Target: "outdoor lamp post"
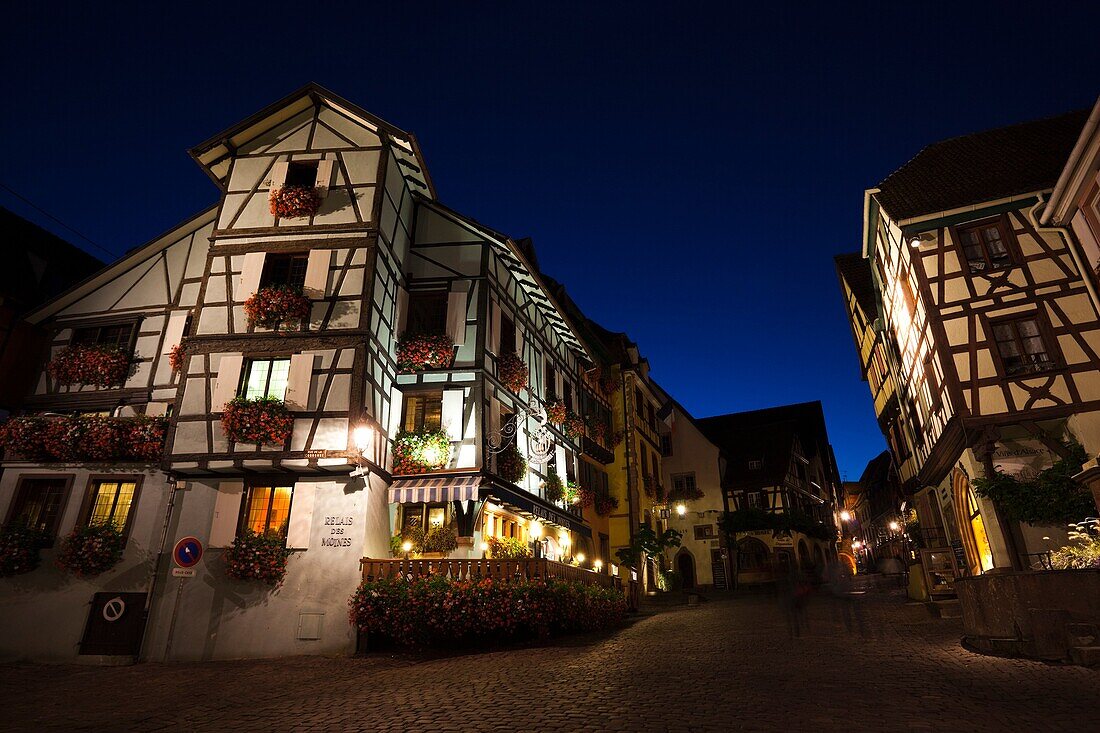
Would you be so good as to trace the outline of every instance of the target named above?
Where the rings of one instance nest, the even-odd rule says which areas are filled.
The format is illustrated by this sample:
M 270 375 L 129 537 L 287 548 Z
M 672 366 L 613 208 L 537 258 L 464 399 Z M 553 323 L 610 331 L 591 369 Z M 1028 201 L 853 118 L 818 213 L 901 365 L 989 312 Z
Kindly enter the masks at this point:
M 409 561 L 409 555 L 413 547 L 412 542 L 406 540 L 402 545 L 402 549 L 405 554 L 405 559 Z

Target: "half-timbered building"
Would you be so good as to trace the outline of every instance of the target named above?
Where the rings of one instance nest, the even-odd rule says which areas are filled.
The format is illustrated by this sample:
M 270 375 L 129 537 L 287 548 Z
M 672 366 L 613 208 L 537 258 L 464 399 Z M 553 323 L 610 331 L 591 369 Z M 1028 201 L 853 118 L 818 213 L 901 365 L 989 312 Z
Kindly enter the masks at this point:
M 956 138 L 931 145 L 864 195 L 864 272 L 842 263 L 839 268 L 857 341 L 873 334 L 885 346 L 886 371 L 896 390 L 879 415 L 908 493 L 914 497 L 922 532 L 948 546 L 940 556 L 957 559 L 957 572 L 981 573 L 996 567 L 1027 567 L 1040 554 L 1064 544 L 1065 535 L 1056 527 L 1034 527 L 1005 522 L 990 502 L 974 493 L 972 479 L 999 471 L 1032 474 L 1066 454 L 1068 442 L 1075 440 L 1095 455 L 1100 437 L 1100 326 L 1088 279 L 1064 230 L 1043 224 L 1038 218 L 1088 115 L 1080 112 Z M 871 271 L 874 298 L 854 298 L 851 293 L 866 289 L 866 269 Z M 896 437 L 887 429 L 897 421 L 903 427 Z
M 414 136 L 312 84 L 207 140 L 189 152 L 221 192 L 217 203 L 50 302 L 29 317 L 52 334 L 52 346 L 26 405 L 35 427 L 53 435 L 59 426 L 165 426 L 163 454 L 9 445 L 0 490 L 0 513 L 38 524 L 56 539 L 81 526 L 109 522 L 127 538 L 122 560 L 105 572 L 75 578 L 45 564 L 0 586 L 0 655 L 62 659 L 78 654 L 131 655 L 170 660 L 349 652 L 356 636 L 347 619 L 347 601 L 363 576 L 392 555 L 481 559 L 503 547 L 553 562 L 596 568 L 603 584 L 613 584 L 606 522 L 591 508 L 601 480 L 584 456 L 610 453 L 610 402 L 594 388 L 596 359 L 540 274 L 530 241 L 515 241 L 441 204 Z M 291 553 L 283 583 L 275 590 L 232 579 L 225 573 L 223 554 L 243 536 L 281 536 Z M 59 370 L 57 363 L 88 353 L 110 355 L 118 371 L 105 380 Z M 173 575 L 171 544 L 188 535 L 206 547 L 203 561 Z

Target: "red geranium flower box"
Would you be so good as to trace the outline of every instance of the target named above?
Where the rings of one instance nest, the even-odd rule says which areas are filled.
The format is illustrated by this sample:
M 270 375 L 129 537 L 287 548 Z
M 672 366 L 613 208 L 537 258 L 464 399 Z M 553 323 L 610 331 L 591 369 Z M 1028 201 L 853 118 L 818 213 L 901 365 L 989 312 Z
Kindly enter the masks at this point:
M 556 425 L 561 425 L 565 422 L 567 415 L 567 410 L 564 403 L 561 399 L 553 399 L 546 403 L 546 412 L 549 421 Z
M 0 447 L 11 453 L 29 460 L 48 461 L 134 461 L 151 462 L 159 460 L 163 452 L 168 423 L 166 419 L 141 416 L 130 418 L 93 416 L 87 417 L 19 417 L 10 419 L 0 427 Z
M 47 373 L 62 385 L 80 384 L 105 387 L 121 385 L 129 372 L 130 356 L 120 348 L 106 346 L 77 344 L 65 347 L 47 364 Z
M 312 307 L 310 299 L 303 294 L 301 289 L 286 285 L 262 287 L 244 303 L 244 310 L 250 325 L 276 329 L 281 324 L 299 324 L 309 319 Z
M 315 215 L 319 209 L 322 201 L 321 195 L 315 187 L 309 186 L 297 186 L 291 185 L 272 190 L 269 198 L 271 214 L 279 218 L 286 218 L 309 217 Z
M 585 421 L 581 416 L 569 410 L 563 425 L 563 430 L 567 436 L 574 440 L 578 440 L 585 435 Z
M 238 397 L 226 404 L 223 409 L 221 424 L 226 437 L 235 442 L 251 443 L 280 446 L 285 444 L 292 433 L 294 418 L 282 401 L 274 398 L 263 398 L 249 399 Z
M 517 394 L 528 385 L 529 371 L 528 366 L 519 356 L 512 352 L 507 352 L 500 356 L 497 364 L 498 376 L 502 383 L 511 391 Z
M 454 355 L 454 341 L 448 334 L 405 334 L 399 339 L 396 349 L 396 357 L 398 368 L 401 372 L 419 371 L 427 369 L 443 369 L 451 366 Z
M 177 344 L 172 347 L 169 353 L 169 364 L 173 373 L 178 373 L 182 370 L 185 353 L 182 344 Z

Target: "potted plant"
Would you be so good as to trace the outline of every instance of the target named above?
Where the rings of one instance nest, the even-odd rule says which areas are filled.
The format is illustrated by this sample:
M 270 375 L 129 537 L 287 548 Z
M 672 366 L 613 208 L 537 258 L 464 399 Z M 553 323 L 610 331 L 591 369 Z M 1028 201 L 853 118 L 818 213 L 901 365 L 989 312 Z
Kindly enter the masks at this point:
M 272 587 L 278 587 L 284 580 L 290 552 L 286 547 L 285 537 L 275 530 L 262 534 L 245 529 L 234 541 L 224 554 L 225 571 L 228 576 L 236 580 L 262 583 Z
M 514 483 L 519 483 L 527 475 L 527 461 L 515 446 L 509 445 L 497 455 L 497 474 L 505 480 Z
M 492 559 L 502 560 L 530 558 L 532 554 L 529 544 L 516 538 L 506 537 L 489 537 L 487 543 L 489 546 L 489 554 Z
M 545 499 L 555 504 L 563 499 L 564 493 L 564 483 L 554 467 L 552 465 L 548 470 L 547 476 L 543 484 Z
M 292 433 L 294 418 L 281 400 L 268 397 L 250 399 L 238 397 L 224 405 L 221 424 L 227 438 L 235 442 L 251 443 L 280 446 L 284 445 Z
M 305 296 L 300 288 L 287 285 L 275 285 L 262 288 L 246 300 L 243 307 L 250 325 L 273 329 L 277 328 L 281 325 L 298 325 L 309 320 L 312 306 L 310 299 Z
M 567 415 L 567 410 L 565 404 L 561 399 L 556 398 L 547 402 L 545 407 L 548 421 L 556 425 L 561 425 L 565 422 Z
M 450 438 L 444 430 L 429 430 L 423 429 L 418 431 L 401 431 L 395 438 L 393 448 L 393 474 L 398 475 L 420 474 L 444 468 L 450 460 L 451 450 Z
M 594 508 L 598 515 L 602 516 L 606 516 L 612 513 L 619 505 L 619 500 L 608 493 L 600 492 L 594 496 Z
M 61 385 L 80 384 L 90 386 L 108 387 L 121 385 L 126 379 L 130 366 L 130 355 L 119 347 L 111 346 L 86 344 L 76 344 L 64 348 L 47 364 L 47 373 Z
M 563 424 L 563 430 L 570 439 L 577 441 L 581 439 L 585 433 L 585 421 L 581 416 L 572 411 L 568 411 Z
M 528 365 L 517 355 L 513 352 L 506 352 L 499 357 L 497 365 L 499 378 L 506 388 L 517 394 L 527 386 L 529 375 Z
M 448 334 L 404 334 L 399 339 L 396 349 L 396 359 L 399 370 L 403 372 L 414 372 L 429 369 L 443 369 L 451 366 L 454 358 L 454 341 Z
M 156 461 L 162 456 L 168 423 L 166 419 L 142 416 L 131 418 L 119 418 L 96 416 L 61 417 L 12 417 L 0 427 L 0 447 L 25 459 L 43 461 Z
M 113 567 L 121 560 L 125 545 L 125 539 L 121 532 L 111 523 L 95 523 L 76 527 L 69 535 L 62 540 L 56 562 L 62 568 L 79 577 L 92 577 L 100 575 Z
M 307 217 L 315 215 L 319 209 L 322 202 L 322 198 L 319 191 L 314 186 L 285 185 L 271 191 L 269 198 L 270 208 L 272 215 L 279 218 L 288 218 Z
M 14 522 L 0 529 L 0 577 L 8 577 L 29 572 L 37 568 L 40 563 L 40 550 L 48 544 L 49 538 L 46 532 L 35 527 L 31 527 L 22 522 Z

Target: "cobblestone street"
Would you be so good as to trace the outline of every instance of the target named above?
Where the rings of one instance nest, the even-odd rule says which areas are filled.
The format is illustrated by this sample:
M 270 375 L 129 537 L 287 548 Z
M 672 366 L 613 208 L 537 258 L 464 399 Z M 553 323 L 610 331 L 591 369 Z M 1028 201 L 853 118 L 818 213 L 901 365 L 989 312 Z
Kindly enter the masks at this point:
M 573 730 L 658 731 L 783 730 L 1055 731 L 1094 730 L 1100 702 L 1100 671 L 978 656 L 959 647 L 957 621 L 931 619 L 923 608 L 905 604 L 899 595 L 866 596 L 857 606 L 866 633 L 847 632 L 826 600 L 811 605 L 802 637 L 792 638 L 772 598 L 716 599 L 697 608 L 680 608 L 645 617 L 618 633 L 556 646 L 430 659 L 378 655 L 354 659 L 298 658 L 282 660 L 105 668 L 17 665 L 0 667 L 5 730 L 364 730 L 368 731 Z

